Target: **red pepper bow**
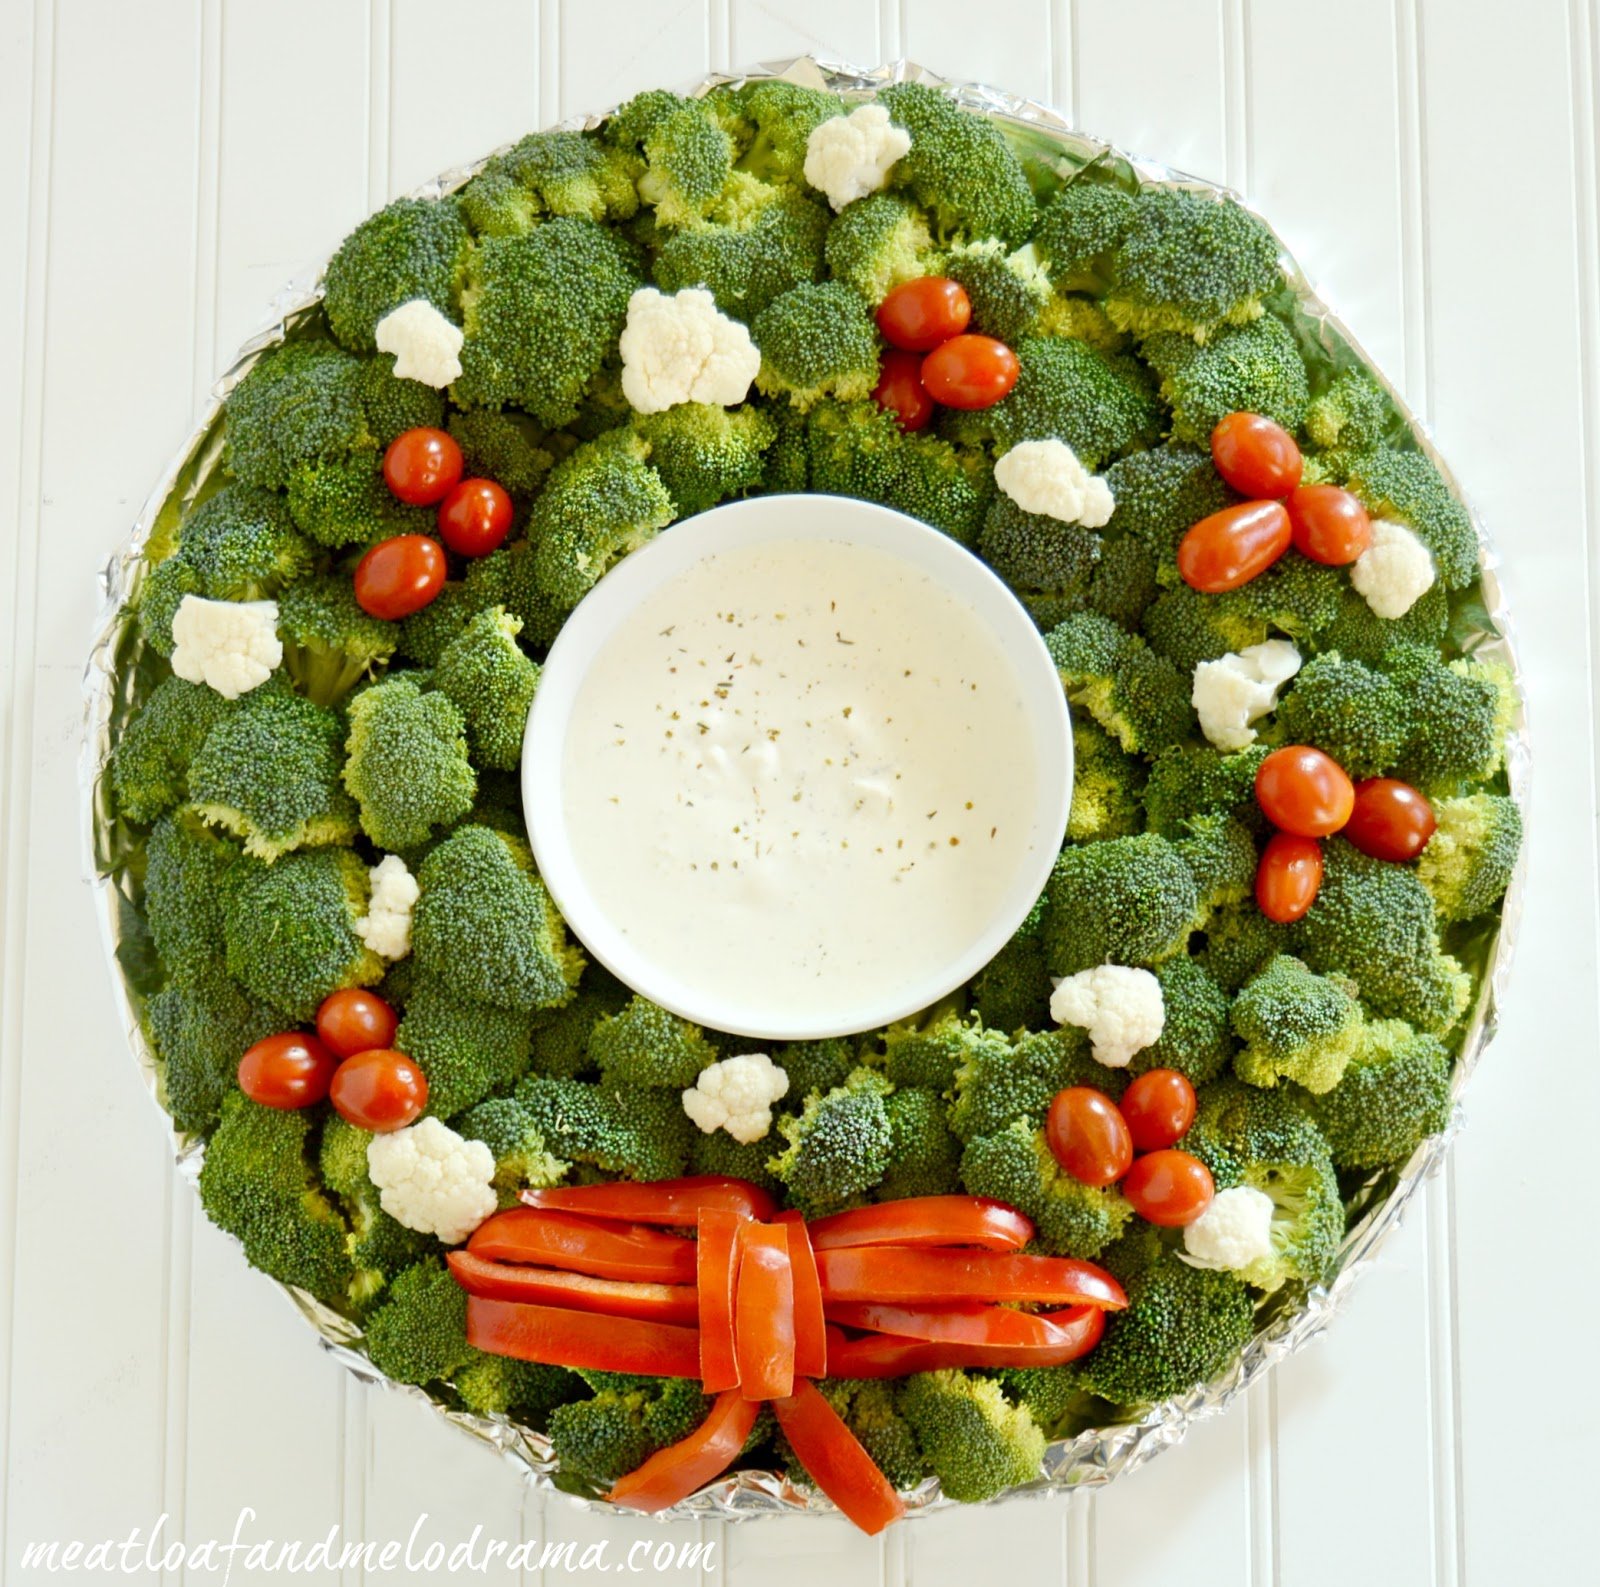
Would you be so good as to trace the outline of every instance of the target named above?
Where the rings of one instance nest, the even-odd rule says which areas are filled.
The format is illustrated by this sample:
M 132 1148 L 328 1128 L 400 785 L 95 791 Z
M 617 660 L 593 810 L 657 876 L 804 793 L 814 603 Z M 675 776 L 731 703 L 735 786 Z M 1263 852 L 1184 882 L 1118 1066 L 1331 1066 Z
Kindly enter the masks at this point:
M 811 1380 L 822 1377 L 884 1377 L 949 1367 L 1051 1366 L 1077 1359 L 1099 1342 L 1106 1311 L 1127 1304 L 1117 1280 L 1092 1263 L 1023 1253 L 1035 1230 L 1029 1219 L 1001 1202 L 961 1195 L 912 1198 L 850 1210 L 808 1223 L 747 1182 L 721 1175 L 651 1183 L 614 1183 L 524 1191 L 522 1206 L 493 1215 L 447 1260 L 468 1298 L 467 1341 L 486 1352 L 572 1368 L 696 1378 L 718 1399 L 701 1427 L 614 1484 L 609 1499 L 647 1512 L 673 1505 L 722 1472 L 744 1449 L 763 1401 L 769 1401 L 794 1452 L 821 1489 L 859 1526 L 873 1534 L 904 1513 L 898 1494 Z M 662 1231 L 662 1225 L 696 1229 L 695 1242 Z M 1018 1303 L 1056 1307 L 1049 1311 L 1018 1311 Z

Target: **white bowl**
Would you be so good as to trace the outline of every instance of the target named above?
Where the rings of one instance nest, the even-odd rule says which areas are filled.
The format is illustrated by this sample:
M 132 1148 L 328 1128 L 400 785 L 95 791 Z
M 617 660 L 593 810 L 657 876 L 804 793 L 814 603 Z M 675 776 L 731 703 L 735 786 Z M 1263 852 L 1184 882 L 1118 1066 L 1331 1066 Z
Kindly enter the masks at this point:
M 928 1007 L 975 975 L 1013 935 L 1042 891 L 1064 839 L 1072 787 L 1072 741 L 1069 715 L 1058 676 L 1031 616 L 982 560 L 942 533 L 885 507 L 848 498 L 806 494 L 762 496 L 724 505 L 675 524 L 610 571 L 572 612 L 549 652 L 527 724 L 521 770 L 526 820 L 538 869 L 569 927 L 590 954 L 636 992 L 679 1015 L 714 1030 L 770 1041 L 817 1039 L 871 1030 Z M 725 998 L 653 963 L 597 904 L 569 842 L 563 796 L 563 766 L 574 705 L 591 663 L 621 622 L 665 583 L 714 553 L 771 542 L 808 539 L 847 542 L 893 556 L 963 600 L 1007 657 L 1015 672 L 1038 771 L 1033 818 L 1016 872 L 990 919 L 977 920 L 961 953 L 888 985 L 873 1000 L 850 1007 L 819 1005 L 798 1016 L 731 1006 Z

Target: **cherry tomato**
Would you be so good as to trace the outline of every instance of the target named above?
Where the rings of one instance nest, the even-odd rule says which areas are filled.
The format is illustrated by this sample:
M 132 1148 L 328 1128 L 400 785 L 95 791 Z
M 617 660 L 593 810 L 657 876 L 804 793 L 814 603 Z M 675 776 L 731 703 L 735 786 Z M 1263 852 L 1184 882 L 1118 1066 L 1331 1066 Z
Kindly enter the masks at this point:
M 1303 463 L 1301 452 L 1292 435 L 1278 423 L 1261 415 L 1242 411 L 1229 414 L 1215 426 L 1209 443 L 1216 470 L 1231 487 L 1246 497 L 1276 499 L 1287 497 L 1300 481 Z
M 1187 584 L 1203 593 L 1219 593 L 1239 588 L 1262 573 L 1285 553 L 1292 539 L 1289 516 L 1281 502 L 1258 500 L 1223 509 L 1196 522 L 1181 539 L 1177 554 L 1178 570 Z
M 354 572 L 355 595 L 359 605 L 370 615 L 385 620 L 399 620 L 430 604 L 442 588 L 446 578 L 446 558 L 443 548 L 432 538 L 418 534 L 405 534 L 381 541 L 366 552 Z
M 928 276 L 907 281 L 892 289 L 877 308 L 877 324 L 883 336 L 895 349 L 926 353 L 965 331 L 971 317 L 971 304 L 967 292 L 958 282 L 944 277 Z
M 1255 880 L 1255 897 L 1261 912 L 1275 923 L 1289 924 L 1302 918 L 1314 902 L 1320 887 L 1323 871 L 1322 851 L 1316 839 L 1280 830 L 1267 842 L 1260 859 Z
M 1090 1186 L 1104 1186 L 1119 1180 L 1127 1171 L 1133 1155 L 1133 1144 L 1125 1118 L 1108 1096 L 1093 1087 L 1073 1086 L 1058 1092 L 1051 1102 L 1046 1121 L 1046 1139 L 1059 1165 L 1075 1178 Z
M 293 1110 L 320 1102 L 328 1093 L 337 1060 L 317 1037 L 298 1032 L 287 1032 L 266 1037 L 249 1047 L 239 1061 L 237 1074 L 240 1087 L 252 1100 L 271 1108 Z
M 330 994 L 319 1007 L 316 1018 L 317 1032 L 323 1043 L 338 1059 L 348 1058 L 358 1053 L 390 1047 L 398 1025 L 398 1017 L 390 1006 L 373 992 L 363 989 L 343 989 Z
M 346 1058 L 334 1072 L 328 1093 L 335 1109 L 347 1121 L 369 1131 L 386 1132 L 403 1128 L 416 1120 L 426 1104 L 428 1088 L 425 1076 L 407 1055 L 390 1049 L 375 1049 Z
M 461 481 L 451 490 L 439 507 L 437 520 L 440 537 L 448 548 L 466 557 L 479 557 L 495 550 L 503 543 L 512 526 L 513 508 L 510 497 L 500 485 L 488 479 L 474 478 Z
M 1124 1093 L 1119 1105 L 1135 1150 L 1149 1152 L 1172 1146 L 1187 1132 L 1195 1117 L 1197 1102 L 1194 1086 L 1181 1071 L 1163 1068 L 1151 1070 L 1135 1078 Z
M 922 357 L 916 353 L 899 349 L 890 349 L 882 359 L 878 383 L 872 395 L 879 406 L 893 413 L 904 431 L 911 432 L 923 429 L 932 420 L 936 405 L 923 386 L 921 377 Z
M 1372 778 L 1355 785 L 1354 805 L 1343 835 L 1361 852 L 1377 859 L 1400 862 L 1414 859 L 1426 846 L 1438 825 L 1430 802 L 1412 786 L 1394 778 Z
M 1215 1192 L 1214 1182 L 1208 1167 L 1192 1154 L 1168 1147 L 1140 1157 L 1135 1161 L 1122 1182 L 1121 1190 L 1136 1212 L 1150 1222 L 1163 1227 L 1182 1227 L 1197 1220 L 1211 1203 Z
M 1350 778 L 1333 759 L 1317 748 L 1295 744 L 1273 751 L 1260 765 L 1254 782 L 1257 802 L 1270 821 L 1282 831 L 1306 837 L 1323 837 L 1341 829 L 1350 818 L 1355 793 Z
M 1003 342 L 981 335 L 961 334 L 942 343 L 924 358 L 921 368 L 922 383 L 930 398 L 948 407 L 969 410 L 988 408 L 1003 399 L 1016 383 L 1020 367 L 1015 353 Z
M 464 465 L 459 444 L 445 431 L 430 427 L 419 427 L 404 432 L 389 444 L 383 460 L 383 473 L 390 491 L 400 500 L 408 504 L 426 506 L 435 504 L 445 497 L 461 478 Z
M 1337 566 L 1352 563 L 1368 548 L 1371 538 L 1371 523 L 1367 510 L 1356 496 L 1338 486 L 1323 484 L 1297 487 L 1287 501 L 1293 545 L 1306 557 L 1320 563 Z

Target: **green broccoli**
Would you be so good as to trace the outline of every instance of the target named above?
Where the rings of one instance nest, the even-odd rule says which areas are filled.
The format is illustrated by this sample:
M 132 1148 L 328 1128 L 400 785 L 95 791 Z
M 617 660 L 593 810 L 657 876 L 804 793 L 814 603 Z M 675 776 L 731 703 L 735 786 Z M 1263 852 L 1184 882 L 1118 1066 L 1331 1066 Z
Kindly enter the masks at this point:
M 1449 620 L 1449 595 L 1437 580 L 1402 617 L 1395 619 L 1380 618 L 1354 589 L 1342 590 L 1337 612 L 1320 639 L 1327 649 L 1376 666 L 1393 647 L 1414 645 L 1437 651 L 1444 641 Z
M 179 555 L 172 554 L 152 566 L 145 566 L 135 601 L 135 609 L 140 635 L 153 652 L 169 659 L 176 648 L 171 629 L 178 608 L 187 595 L 204 595 L 200 577 L 196 570 Z
M 753 318 L 749 331 L 762 356 L 757 388 L 768 395 L 784 394 L 802 410 L 828 395 L 844 400 L 867 398 L 878 382 L 878 335 L 871 312 L 859 296 L 842 282 L 801 283 L 776 297 Z
M 400 655 L 426 668 L 436 667 L 445 648 L 474 617 L 499 605 L 523 621 L 525 633 L 529 629 L 528 594 L 521 586 L 531 586 L 532 546 L 523 541 L 471 561 L 462 580 L 448 580 L 431 603 L 399 622 L 397 649 Z
M 891 1165 L 893 1133 L 884 1099 L 892 1086 L 881 1076 L 867 1069 L 856 1069 L 839 1088 L 807 1097 L 801 1115 L 780 1117 L 778 1128 L 787 1145 L 769 1160 L 769 1167 L 784 1185 L 788 1202 L 809 1218 L 837 1211 L 860 1200 L 881 1181 Z
M 1101 533 L 1100 556 L 1090 580 L 1087 601 L 1091 609 L 1130 629 L 1139 627 L 1147 610 L 1160 592 L 1156 558 L 1142 540 L 1130 533 Z
M 560 1405 L 551 1412 L 549 1423 L 551 1445 L 563 1473 L 607 1485 L 636 1468 L 657 1451 L 688 1436 L 704 1419 L 712 1404 L 695 1380 L 631 1378 L 619 1375 L 610 1383 L 600 1374 L 591 1374 L 598 1387 L 594 1396 Z
M 477 1103 L 455 1119 L 453 1126 L 464 1138 L 481 1141 L 489 1147 L 495 1158 L 494 1184 L 503 1206 L 514 1205 L 519 1191 L 525 1187 L 547 1187 L 560 1183 L 572 1165 L 550 1153 L 538 1126 L 528 1108 L 513 1096 L 499 1096 Z
M 1143 355 L 1161 378 L 1161 396 L 1172 409 L 1172 435 L 1176 439 L 1205 447 L 1216 424 L 1230 412 L 1242 410 L 1261 413 L 1291 430 L 1298 428 L 1309 398 L 1306 370 L 1293 336 L 1282 322 L 1269 314 L 1246 325 L 1224 329 L 1202 345 L 1181 332 L 1159 332 L 1143 343 Z
M 695 1130 L 687 1170 L 693 1174 L 717 1174 L 746 1180 L 776 1196 L 781 1196 L 781 1186 L 767 1166 L 771 1146 L 765 1137 L 748 1143 L 737 1141 L 723 1129 L 717 1129 L 708 1134 Z
M 1070 602 L 1080 602 L 1086 594 L 1101 551 L 1100 535 L 1077 524 L 1023 510 L 1008 495 L 998 491 L 989 504 L 977 546 L 983 558 L 1014 588 L 1047 591 Z
M 1330 650 L 1307 661 L 1275 712 L 1276 730 L 1285 742 L 1312 745 L 1328 753 L 1353 779 L 1379 775 L 1393 766 L 1406 739 L 1409 723 L 1406 699 L 1385 674 Z
M 1198 818 L 1223 815 L 1247 820 L 1255 808 L 1254 783 L 1259 766 L 1268 753 L 1266 745 L 1253 745 L 1241 751 L 1224 753 L 1210 746 L 1181 745 L 1164 750 L 1154 758 L 1142 793 L 1149 829 L 1174 839 L 1183 836 Z
M 1019 1120 L 1035 1125 L 1042 1123 L 1051 1100 L 1058 1091 L 1071 1085 L 1092 1085 L 1116 1094 L 1125 1080 L 1119 1071 L 1107 1070 L 1093 1059 L 1086 1033 L 1077 1027 L 1065 1026 L 1019 1035 L 1014 1044 L 987 1039 L 971 1046 L 954 1078 L 954 1098 L 950 1113 L 950 1127 L 963 1142 L 990 1135 Z
M 427 842 L 435 826 L 448 826 L 469 811 L 476 793 L 476 777 L 467 756 L 464 718 L 447 694 L 422 691 L 412 675 L 397 673 L 362 691 L 350 703 L 344 786 L 359 806 L 362 831 L 382 850 L 413 849 Z
M 1017 1367 L 1004 1369 L 995 1375 L 1008 1400 L 1024 1408 L 1048 1438 L 1075 1406 L 1082 1394 L 1076 1373 L 1070 1365 L 1058 1367 Z
M 964 1502 L 982 1502 L 1012 1487 L 1038 1480 L 1045 1451 L 1045 1436 L 1024 1408 L 1009 1403 L 995 1380 L 955 1369 L 915 1374 L 906 1379 L 898 1398 L 899 1408 L 948 1498 Z
M 381 1195 L 368 1170 L 367 1150 L 373 1133 L 348 1122 L 334 1112 L 323 1121 L 317 1164 L 327 1189 L 336 1194 L 350 1223 L 349 1254 L 359 1274 L 357 1292 L 367 1302 L 382 1292 L 386 1282 L 419 1261 L 442 1250 L 435 1237 L 405 1227 L 381 1207 Z
M 428 971 L 416 972 L 394 1044 L 418 1063 L 428 1078 L 427 1112 L 444 1120 L 515 1083 L 528 1068 L 531 1050 L 532 1015 L 461 997 L 455 983 Z
M 196 508 L 182 524 L 177 555 L 198 574 L 199 592 L 210 600 L 249 601 L 270 598 L 286 585 L 306 576 L 315 562 L 315 550 L 298 531 L 282 499 L 272 492 L 233 483 L 222 488 Z
M 912 140 L 911 149 L 896 168 L 895 176 L 935 221 L 943 238 L 958 235 L 976 239 L 995 238 L 1010 250 L 1021 246 L 1031 234 L 1036 216 L 1031 189 L 1021 163 L 995 122 L 960 106 L 947 94 L 923 84 L 897 82 L 879 91 L 878 102 L 887 108 L 894 123 L 908 130 Z
M 703 220 L 732 176 L 733 140 L 701 100 L 683 100 L 664 114 L 655 115 L 640 142 L 647 167 L 637 183 L 640 198 L 653 206 L 656 224 L 665 227 L 683 227 Z
M 1154 969 L 1163 996 L 1164 1022 L 1160 1039 L 1136 1053 L 1126 1071 L 1131 1077 L 1159 1067 L 1180 1071 L 1197 1087 L 1214 1079 L 1227 1068 L 1234 1050 L 1230 1034 L 1230 998 L 1210 969 L 1198 959 L 1182 955 L 1165 961 Z
M 966 289 L 971 305 L 971 329 L 1013 345 L 1039 330 L 1039 320 L 1051 298 L 1051 281 L 1030 247 L 1012 254 L 996 239 L 991 238 L 953 248 L 943 263 L 943 273 Z
M 1201 913 L 1194 873 L 1175 844 L 1153 832 L 1065 848 L 1054 869 L 1047 889 L 1043 933 L 1051 973 L 1064 976 L 1105 963 L 1151 965 L 1182 950 Z
M 1183 583 L 1161 591 L 1143 617 L 1144 638 L 1152 652 L 1170 662 L 1184 677 L 1191 677 L 1196 664 L 1261 643 L 1268 638 L 1268 624 L 1245 589 L 1212 594 L 1200 592 Z
M 365 1342 L 371 1363 L 397 1383 L 418 1384 L 444 1380 L 472 1360 L 476 1353 L 465 1338 L 467 1296 L 441 1260 L 432 1256 L 403 1269 L 389 1285 L 380 1305 L 365 1322 Z
M 570 422 L 587 385 L 616 346 L 632 292 L 641 284 L 636 262 L 625 242 L 607 227 L 585 219 L 561 217 L 542 222 L 526 235 L 481 238 L 474 251 L 463 299 L 465 341 L 461 353 L 463 373 L 451 391 L 463 406 L 496 408 L 511 403 L 529 412 L 541 424 L 554 428 Z
M 533 1035 L 533 1070 L 547 1075 L 574 1076 L 594 1067 L 588 1052 L 588 1043 L 599 1018 L 619 1012 L 629 1002 L 630 990 L 597 964 L 586 970 L 574 999 L 560 1008 L 541 1015 Z
M 583 1392 L 582 1379 L 566 1369 L 475 1350 L 468 1362 L 454 1371 L 451 1384 L 467 1409 L 483 1415 L 504 1415 L 540 1429 L 545 1425 L 554 1409 L 579 1397 Z
M 761 79 L 740 85 L 714 88 L 705 98 L 705 105 L 736 141 L 736 166 L 767 182 L 796 186 L 803 184 L 809 134 L 821 123 L 843 113 L 844 105 L 836 94 L 779 79 Z
M 1239 1077 L 1257 1086 L 1273 1087 L 1282 1079 L 1293 1079 L 1314 1093 L 1326 1092 L 1336 1085 L 1362 1042 L 1363 1022 L 1360 1006 L 1347 983 L 1340 978 L 1317 975 L 1292 955 L 1277 956 L 1243 987 L 1232 1008 L 1233 1029 L 1245 1045 L 1233 1062 Z
M 848 205 L 832 221 L 827 230 L 825 248 L 827 269 L 832 275 L 876 306 L 894 286 L 929 273 L 936 259 L 928 218 L 915 204 L 897 194 L 875 192 Z
M 585 962 L 579 950 L 569 944 L 564 924 L 534 868 L 527 847 L 515 839 L 481 826 L 464 826 L 440 842 L 423 861 L 417 872 L 420 894 L 413 916 L 413 949 L 419 972 L 448 981 L 457 996 L 507 1009 L 525 1011 L 562 1005 L 572 998 Z
M 1305 432 L 1311 443 L 1318 448 L 1340 448 L 1358 453 L 1370 450 L 1383 443 L 1397 423 L 1397 417 L 1387 395 L 1377 381 L 1363 369 L 1351 369 L 1340 374 L 1307 405 L 1304 421 Z
M 1471 920 L 1493 907 L 1507 890 L 1522 842 L 1522 816 L 1517 804 L 1506 796 L 1484 793 L 1436 801 L 1433 807 L 1438 825 L 1419 859 L 1416 875 L 1432 896 L 1437 916 L 1443 922 Z
M 1336 1088 L 1309 1101 L 1309 1112 L 1331 1147 L 1334 1163 L 1343 1168 L 1377 1168 L 1406 1161 L 1425 1137 L 1445 1128 L 1450 1112 L 1450 1060 L 1442 1044 L 1432 1036 L 1416 1033 L 1402 1020 L 1369 1022 L 1360 1048 Z
M 456 704 L 464 721 L 467 739 L 477 766 L 513 771 L 520 763 L 523 735 L 541 671 L 516 643 L 523 624 L 498 605 L 474 616 L 442 652 L 434 672 L 433 685 Z
M 1019 1118 L 994 1133 L 976 1136 L 967 1143 L 960 1165 L 961 1180 L 969 1193 L 1002 1200 L 1034 1220 L 1039 1247 L 1052 1254 L 1092 1259 L 1120 1235 L 1134 1211 L 1115 1187 L 1091 1187 L 1064 1171 L 1051 1152 L 1043 1131 L 1025 1118 Z
M 856 1045 L 843 1037 L 787 1043 L 775 1048 L 771 1056 L 776 1064 L 784 1070 L 791 1080 L 787 1098 L 795 1108 L 809 1094 L 825 1092 L 843 1085 L 857 1065 Z
M 1140 637 L 1129 633 L 1098 613 L 1084 612 L 1069 616 L 1046 636 L 1046 645 L 1070 700 L 1083 708 L 1128 751 L 1151 756 L 1188 736 L 1192 720 L 1188 681 L 1169 661 L 1153 652 Z
M 1467 509 L 1454 497 L 1436 466 L 1422 452 L 1381 449 L 1362 456 L 1353 466 L 1346 484 L 1375 517 L 1396 520 L 1409 525 L 1430 551 L 1440 582 L 1448 589 L 1464 589 L 1479 577 L 1479 543 Z
M 529 1074 L 517 1085 L 515 1097 L 528 1111 L 550 1151 L 561 1158 L 612 1174 L 643 1181 L 672 1178 L 684 1173 L 696 1130 L 683 1111 L 679 1095 L 662 1089 L 595 1084 L 573 1079 Z
M 1206 924 L 1205 965 L 1226 993 L 1234 993 L 1273 958 L 1289 951 L 1289 932 L 1287 927 L 1268 920 L 1251 900 L 1217 911 Z
M 1132 453 L 1114 462 L 1106 471 L 1106 480 L 1116 503 L 1108 528 L 1136 536 L 1150 549 L 1160 568 L 1175 574 L 1177 546 L 1192 524 L 1226 507 L 1234 498 L 1214 467 L 1208 450 L 1171 443 Z
M 511 411 L 476 410 L 451 414 L 446 427 L 463 452 L 464 472 L 468 477 L 487 477 L 500 484 L 519 506 L 538 492 L 555 461 L 548 436 L 527 416 Z
M 1013 1033 L 1044 1027 L 1048 1019 L 1048 1006 L 1053 987 L 1043 944 L 1035 922 L 1029 930 L 1019 930 L 971 982 L 972 1005 L 982 1024 L 992 1030 Z M 1077 782 L 1075 777 L 1074 804 L 1077 798 Z
M 777 436 L 777 425 L 766 411 L 751 404 L 731 409 L 712 404 L 681 403 L 662 412 L 636 417 L 634 427 L 647 444 L 649 461 L 663 481 L 679 518 L 701 512 L 724 500 L 762 487 L 765 453 Z
M 186 800 L 189 765 L 213 729 L 234 710 L 234 703 L 208 687 L 173 676 L 158 683 L 113 744 L 105 770 L 119 812 L 133 822 L 150 823 Z
M 630 219 L 638 209 L 636 181 L 643 167 L 638 158 L 592 134 L 567 131 L 546 131 L 527 135 L 510 149 L 492 159 L 459 195 L 462 215 L 479 236 L 503 236 L 529 232 L 545 215 L 578 217 L 593 222 Z
M 891 1141 L 888 1170 L 874 1193 L 880 1201 L 960 1192 L 959 1169 L 963 1149 L 947 1124 L 944 1105 L 937 1090 L 908 1085 L 893 1092 L 885 1098 Z
M 693 1086 L 702 1070 L 718 1061 L 718 1051 L 700 1028 L 637 995 L 619 1012 L 601 1018 L 594 1026 L 587 1041 L 588 1060 L 599 1068 L 604 1083 L 615 1086 L 659 1086 L 679 1090 Z
M 932 1018 L 892 1025 L 883 1032 L 884 1072 L 896 1087 L 925 1087 L 937 1092 L 948 1092 L 961 1065 L 1009 1051 L 1009 1043 L 1001 1031 L 985 1029 L 981 1023 L 963 1018 L 955 1006 L 947 1005 L 938 1009 Z
M 151 938 L 166 968 L 177 975 L 224 952 L 224 885 L 226 876 L 241 852 L 239 845 L 206 826 L 190 813 L 181 812 L 157 820 L 145 847 L 144 907 Z
M 917 1487 L 928 1470 L 914 1433 L 897 1407 L 896 1385 L 888 1380 L 827 1378 L 817 1386 L 893 1487 L 901 1491 Z
M 288 478 L 286 501 L 289 514 L 305 536 L 322 548 L 337 549 L 356 543 L 369 544 L 403 533 L 436 534 L 436 514 L 428 509 L 403 503 L 391 493 L 382 472 L 382 453 L 371 448 L 331 461 L 298 463 Z
M 672 232 L 662 241 L 653 262 L 655 284 L 669 294 L 692 286 L 710 290 L 721 312 L 747 325 L 777 297 L 799 286 L 823 279 L 823 250 L 830 232 L 827 208 L 796 192 L 773 192 L 757 205 L 745 207 L 724 221 Z
M 562 608 L 573 607 L 613 563 L 645 543 L 674 518 L 673 503 L 663 478 L 645 461 L 649 445 L 638 435 L 624 428 L 582 445 L 555 469 L 531 513 L 530 537 L 535 544 L 533 570 L 538 587 Z
M 1385 667 L 1407 701 L 1412 728 L 1395 773 L 1432 795 L 1460 792 L 1465 784 L 1487 781 L 1496 775 L 1503 765 L 1506 742 L 1516 708 L 1515 684 L 1508 669 L 1497 660 L 1468 657 L 1445 664 L 1433 652 L 1415 646 L 1395 647 L 1385 659 Z
M 355 352 L 373 352 L 375 327 L 390 311 L 409 301 L 424 298 L 449 320 L 457 321 L 471 239 L 455 198 L 423 199 L 400 198 L 368 217 L 346 238 L 327 265 L 324 278 L 324 310 L 334 338 Z
M 1344 570 L 1313 561 L 1291 548 L 1268 569 L 1236 592 L 1244 598 L 1243 604 L 1266 621 L 1269 626 L 1303 642 L 1318 642 L 1338 617 L 1349 588 Z
M 242 839 L 248 854 L 269 861 L 306 846 L 349 843 L 357 832 L 356 805 L 341 783 L 341 725 L 336 713 L 283 689 L 262 687 L 247 694 L 214 727 L 190 763 L 188 782 L 190 805 L 201 818 Z
M 1102 292 L 1110 283 L 1112 262 L 1119 246 L 1134 223 L 1136 203 L 1131 195 L 1112 185 L 1087 179 L 1082 175 L 1061 188 L 1040 209 L 1032 244 L 1058 288 Z
M 1196 926 L 1202 928 L 1211 914 L 1219 908 L 1238 903 L 1252 895 L 1259 860 L 1254 833 L 1245 822 L 1220 815 L 1195 817 L 1189 835 L 1177 839 L 1174 844 L 1194 875 L 1198 902 Z
M 279 599 L 278 632 L 284 646 L 284 668 L 302 693 L 319 706 L 331 706 L 343 698 L 356 683 L 387 663 L 395 651 L 397 634 L 394 625 L 372 617 L 357 603 L 351 578 L 335 574 L 304 580 L 283 591 Z

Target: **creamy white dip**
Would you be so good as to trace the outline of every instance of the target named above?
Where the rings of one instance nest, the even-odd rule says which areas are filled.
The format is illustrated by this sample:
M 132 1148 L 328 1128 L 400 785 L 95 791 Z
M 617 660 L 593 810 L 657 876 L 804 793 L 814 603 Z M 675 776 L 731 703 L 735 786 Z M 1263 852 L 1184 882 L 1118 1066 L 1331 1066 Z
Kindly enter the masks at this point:
M 772 1018 L 881 1001 L 886 985 L 912 986 L 960 956 L 996 915 L 1028 851 L 1039 777 L 1019 677 L 1000 643 L 961 599 L 912 565 L 879 550 L 836 540 L 786 539 L 711 554 L 650 593 L 602 642 L 576 694 L 562 758 L 562 802 L 571 856 L 600 909 L 653 964 L 728 1005 L 762 1009 Z

